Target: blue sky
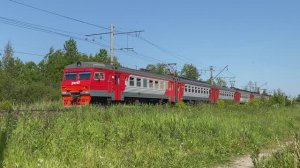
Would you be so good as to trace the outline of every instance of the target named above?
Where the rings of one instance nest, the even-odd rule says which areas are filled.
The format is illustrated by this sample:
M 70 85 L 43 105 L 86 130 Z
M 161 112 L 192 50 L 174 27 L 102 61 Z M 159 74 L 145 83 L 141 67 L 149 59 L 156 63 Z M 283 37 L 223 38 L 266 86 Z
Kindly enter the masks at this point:
M 256 82 L 261 85 L 267 82 L 266 88 L 271 89 L 280 88 L 289 95 L 294 96 L 300 93 L 300 76 L 299 72 L 300 54 L 300 0 L 254 0 L 250 1 L 232 0 L 212 0 L 208 1 L 200 0 L 180 1 L 166 0 L 162 1 L 152 0 L 145 1 L 137 0 L 126 1 L 116 0 L 105 1 L 91 0 L 85 1 L 63 0 L 49 0 L 45 1 L 35 0 L 17 0 L 20 2 L 92 23 L 105 27 L 114 24 L 117 31 L 145 30 L 140 36 L 154 43 L 168 52 L 164 52 L 135 37 L 123 35 L 116 36 L 116 48 L 133 47 L 137 54 L 132 52 L 116 51 L 116 56 L 123 65 L 134 68 L 141 68 L 151 63 L 158 63 L 157 59 L 169 63 L 177 62 L 179 70 L 184 63 L 192 63 L 199 69 L 208 69 L 210 65 L 216 66 L 216 73 L 225 66 L 229 64 L 229 72 L 225 71 L 221 76 L 236 76 L 236 87 L 244 87 L 250 81 Z M 84 35 L 93 33 L 108 32 L 102 29 L 65 19 L 16 4 L 6 0 L 0 0 L 0 17 L 8 18 L 60 29 Z M 69 38 L 25 29 L 4 24 L 0 21 L 0 45 L 1 49 L 10 40 L 15 50 L 45 55 L 51 46 L 57 49 L 63 48 L 63 43 Z M 99 37 L 95 36 L 88 39 L 98 41 L 102 46 L 95 45 L 84 41 L 77 41 L 79 52 L 94 54 L 101 48 L 108 46 L 109 40 L 108 36 Z M 32 61 L 39 62 L 43 57 L 17 53 L 14 55 L 25 61 Z M 209 72 L 202 72 L 202 78 L 207 80 Z

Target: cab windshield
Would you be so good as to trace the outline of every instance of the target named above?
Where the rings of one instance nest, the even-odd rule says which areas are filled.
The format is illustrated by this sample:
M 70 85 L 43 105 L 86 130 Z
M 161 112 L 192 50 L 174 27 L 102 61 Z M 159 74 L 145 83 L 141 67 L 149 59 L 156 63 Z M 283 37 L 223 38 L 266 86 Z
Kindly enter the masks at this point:
M 80 72 L 79 75 L 79 80 L 89 80 L 91 75 L 91 72 Z
M 70 73 L 65 73 L 64 79 L 67 80 L 89 80 L 91 76 L 91 72 L 82 72 L 76 73 L 72 72 Z
M 65 80 L 76 80 L 76 73 L 65 73 Z

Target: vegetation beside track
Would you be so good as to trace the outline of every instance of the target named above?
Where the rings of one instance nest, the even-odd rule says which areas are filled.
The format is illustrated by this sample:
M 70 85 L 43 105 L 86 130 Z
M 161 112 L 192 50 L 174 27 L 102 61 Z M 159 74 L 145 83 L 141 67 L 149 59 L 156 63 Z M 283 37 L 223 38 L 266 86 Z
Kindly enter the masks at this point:
M 278 167 L 287 168 L 296 167 L 294 168 L 300 167 L 300 135 L 299 137 L 300 134 L 295 134 L 292 140 L 288 146 L 277 151 L 273 153 L 272 154 L 271 156 L 262 158 L 263 159 L 252 159 L 255 161 L 253 162 L 256 168 L 269 168 Z
M 7 167 L 137 167 L 195 167 L 212 166 L 227 162 L 233 157 L 251 152 L 255 149 L 263 149 L 269 147 L 278 142 L 285 141 L 299 131 L 300 125 L 300 106 L 284 107 L 270 107 L 251 105 L 205 105 L 187 106 L 183 105 L 177 106 L 164 106 L 142 105 L 138 106 L 124 105 L 116 105 L 108 107 L 91 106 L 68 108 L 68 112 L 50 112 L 46 110 L 63 108 L 58 104 L 43 103 L 19 108 L 26 109 L 43 109 L 47 111 L 35 112 L 20 112 L 17 116 L 7 112 L 0 116 L 1 135 L 0 140 L 0 163 Z

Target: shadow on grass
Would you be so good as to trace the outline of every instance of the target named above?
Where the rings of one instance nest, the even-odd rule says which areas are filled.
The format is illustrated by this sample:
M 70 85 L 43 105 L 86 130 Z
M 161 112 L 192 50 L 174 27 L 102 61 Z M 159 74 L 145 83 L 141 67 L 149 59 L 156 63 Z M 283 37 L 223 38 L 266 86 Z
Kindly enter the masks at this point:
M 4 167 L 3 166 L 4 157 L 4 153 L 6 146 L 7 142 L 6 144 L 7 136 L 7 132 L 5 131 L 6 132 L 1 132 L 0 141 L 0 168 Z
M 5 151 L 7 146 L 7 142 L 8 142 L 11 134 L 15 128 L 16 126 L 16 122 L 18 118 L 18 116 L 15 116 L 10 113 L 9 113 L 6 119 L 6 129 L 2 131 L 1 129 L 0 144 L 0 168 L 3 168 L 4 165 L 3 164 L 5 158 L 4 157 Z

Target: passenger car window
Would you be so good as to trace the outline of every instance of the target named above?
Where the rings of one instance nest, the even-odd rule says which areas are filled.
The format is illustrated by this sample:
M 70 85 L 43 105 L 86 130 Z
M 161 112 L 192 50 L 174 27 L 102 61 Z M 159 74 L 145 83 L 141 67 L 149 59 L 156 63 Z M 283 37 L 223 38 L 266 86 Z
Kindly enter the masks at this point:
M 153 88 L 153 80 L 149 80 L 149 88 Z
M 162 81 L 160 81 L 160 89 L 163 90 L 164 88 L 164 82 Z
M 141 87 L 141 78 L 137 78 L 137 87 Z
M 146 88 L 147 88 L 148 84 L 147 83 L 148 80 L 147 79 L 143 79 L 143 87 Z
M 157 81 L 155 81 L 155 89 L 159 89 L 159 82 Z
M 130 86 L 134 86 L 134 77 L 130 77 L 129 84 Z

